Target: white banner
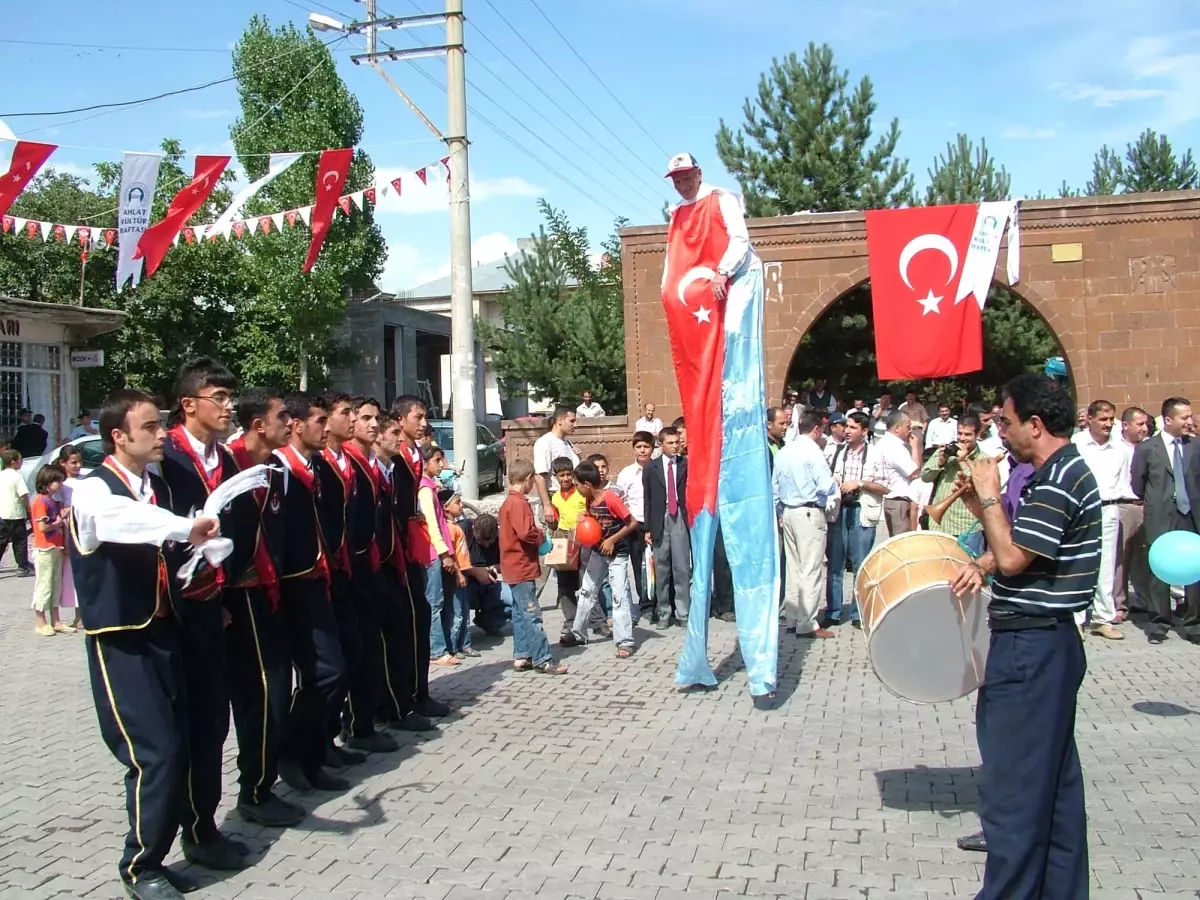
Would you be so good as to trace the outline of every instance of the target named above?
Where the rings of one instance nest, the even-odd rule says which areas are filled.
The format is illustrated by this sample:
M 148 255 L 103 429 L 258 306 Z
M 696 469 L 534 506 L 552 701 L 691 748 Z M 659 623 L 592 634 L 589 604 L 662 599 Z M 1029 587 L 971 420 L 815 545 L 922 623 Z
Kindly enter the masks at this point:
M 133 258 L 141 237 L 149 225 L 158 172 L 162 157 L 157 154 L 126 152 L 123 160 L 118 219 L 119 255 L 116 276 L 116 286 L 118 291 L 122 290 L 126 282 L 132 277 L 134 286 L 140 283 L 144 260 Z
M 221 232 L 227 239 L 232 229 L 232 223 L 244 204 L 249 199 L 305 155 L 304 153 L 275 153 L 270 156 L 268 172 L 260 178 L 246 186 L 237 194 L 228 208 L 222 212 L 218 219 L 205 230 L 205 236 Z
M 955 300 L 956 304 L 973 294 L 980 308 L 984 308 L 993 277 L 1003 233 L 1006 225 L 1011 221 L 1009 232 L 1007 272 L 1010 284 L 1015 284 L 1019 277 L 1019 260 L 1020 246 L 1017 219 L 1018 200 L 979 203 L 976 221 L 964 263 Z

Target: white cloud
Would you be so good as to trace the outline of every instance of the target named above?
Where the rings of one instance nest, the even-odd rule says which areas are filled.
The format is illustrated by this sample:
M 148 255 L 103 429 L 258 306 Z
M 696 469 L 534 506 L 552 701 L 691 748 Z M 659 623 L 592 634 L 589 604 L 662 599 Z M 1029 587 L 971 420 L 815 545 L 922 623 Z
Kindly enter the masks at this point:
M 383 214 L 416 214 L 446 210 L 448 205 L 448 193 L 443 170 L 439 167 L 428 169 L 427 183 L 423 184 L 410 169 L 391 167 L 377 167 L 375 176 L 377 185 L 389 184 L 397 178 L 401 178 L 401 190 L 398 196 L 390 187 L 386 193 L 380 191 L 378 198 L 378 211 Z M 539 196 L 544 193 L 542 189 L 517 176 L 508 176 L 495 179 L 471 178 L 471 197 L 474 202 L 482 202 L 498 197 L 509 196 L 528 197 Z
M 1165 86 L 1160 92 L 1166 125 L 1177 125 L 1200 117 L 1200 32 L 1193 31 L 1170 37 L 1149 37 L 1136 39 L 1131 44 L 1124 61 L 1126 67 L 1136 81 L 1156 81 Z
M 1121 88 L 1115 89 L 1093 84 L 1081 83 L 1072 85 L 1060 86 L 1060 96 L 1065 100 L 1090 102 L 1095 107 L 1108 108 L 1121 103 L 1149 99 L 1164 96 L 1166 92 L 1158 89 Z
M 1053 128 L 1032 128 L 1022 125 L 1007 127 L 1002 133 L 1002 137 L 1012 140 L 1050 140 L 1057 137 L 1057 131 Z
M 196 120 L 204 120 L 226 118 L 232 115 L 232 111 L 227 109 L 185 109 L 182 114 L 184 118 Z

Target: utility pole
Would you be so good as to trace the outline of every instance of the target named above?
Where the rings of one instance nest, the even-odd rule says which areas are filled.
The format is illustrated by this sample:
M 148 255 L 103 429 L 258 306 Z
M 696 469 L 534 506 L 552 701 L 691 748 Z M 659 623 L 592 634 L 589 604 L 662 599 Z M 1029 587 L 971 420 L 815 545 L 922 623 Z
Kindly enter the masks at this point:
M 469 182 L 465 66 L 465 51 L 463 45 L 463 0 L 446 0 L 446 25 L 448 112 L 448 127 L 450 207 L 451 317 L 451 362 L 454 448 L 455 463 L 465 466 L 460 481 L 462 492 L 468 498 L 478 498 L 478 445 L 475 396 L 476 374 Z

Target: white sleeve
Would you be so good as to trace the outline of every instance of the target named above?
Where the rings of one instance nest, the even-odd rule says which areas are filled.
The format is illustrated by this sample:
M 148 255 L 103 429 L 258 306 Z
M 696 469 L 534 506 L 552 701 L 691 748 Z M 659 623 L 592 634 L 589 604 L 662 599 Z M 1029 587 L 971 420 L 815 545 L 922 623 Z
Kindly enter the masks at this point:
M 907 480 L 911 481 L 918 472 L 920 467 L 916 464 L 909 453 L 904 452 L 904 445 L 890 442 L 889 448 L 890 462 Z
M 722 275 L 731 276 L 739 270 L 752 251 L 748 233 L 740 203 L 736 195 L 722 191 L 718 197 L 719 206 L 729 239 L 727 248 L 718 266 L 717 272 Z
M 80 481 L 73 491 L 73 517 L 81 551 L 90 552 L 104 542 L 124 544 L 150 544 L 158 546 L 168 540 L 187 541 L 191 530 L 192 520 L 175 515 L 165 508 L 112 494 L 107 485 L 98 478 L 88 478 Z
M 549 442 L 540 438 L 534 443 L 533 456 L 533 463 L 536 475 L 549 476 L 553 461 L 548 458 L 548 450 Z

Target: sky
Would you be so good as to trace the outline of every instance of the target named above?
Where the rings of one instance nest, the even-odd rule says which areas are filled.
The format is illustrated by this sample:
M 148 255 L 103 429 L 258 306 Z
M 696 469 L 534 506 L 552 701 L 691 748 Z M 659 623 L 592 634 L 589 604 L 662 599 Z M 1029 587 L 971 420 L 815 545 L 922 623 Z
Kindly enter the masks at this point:
M 743 123 L 742 106 L 773 58 L 803 52 L 809 41 L 828 42 L 853 83 L 869 75 L 876 95 L 875 133 L 897 118 L 902 134 L 898 147 L 922 189 L 934 160 L 960 132 L 986 145 L 1012 176 L 1014 197 L 1056 192 L 1063 180 L 1082 188 L 1100 145 L 1123 147 L 1148 127 L 1167 133 L 1177 149 L 1200 148 L 1200 7 L 1192 0 L 1017 0 L 992 5 L 950 0 L 515 0 L 465 0 L 473 247 L 477 263 L 497 259 L 540 226 L 539 197 L 561 210 L 598 245 L 620 216 L 633 224 L 658 224 L 671 187 L 662 177 L 669 154 L 688 150 L 698 158 L 710 183 L 737 188 L 716 157 L 714 136 L 722 120 L 735 129 Z M 359 0 L 209 0 L 205 4 L 119 0 L 115 4 L 62 0 L 54 4 L 18 4 L 7 11 L 0 41 L 0 117 L 16 135 L 62 145 L 50 160 L 58 169 L 86 176 L 93 162 L 119 159 L 121 150 L 156 150 L 164 137 L 178 138 L 191 153 L 230 152 L 229 127 L 239 112 L 235 85 L 224 84 L 116 112 L 13 116 L 130 100 L 229 76 L 231 50 L 253 12 L 302 26 L 310 10 L 351 23 L 366 17 Z M 336 44 L 338 71 L 365 111 L 363 142 L 383 182 L 446 156 L 443 146 L 375 71 L 348 58 L 364 49 L 361 36 Z M 448 274 L 448 215 L 441 183 L 418 192 L 409 176 L 402 198 L 383 198 L 376 214 L 390 251 L 380 286 L 399 291 Z M 446 127 L 445 61 L 436 58 L 386 63 L 386 71 L 444 132 Z M 440 26 L 381 33 L 381 40 L 399 48 L 444 43 Z M 440 0 L 380 0 L 381 14 L 403 16 L 442 10 Z

